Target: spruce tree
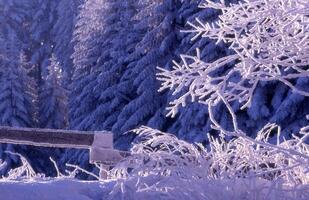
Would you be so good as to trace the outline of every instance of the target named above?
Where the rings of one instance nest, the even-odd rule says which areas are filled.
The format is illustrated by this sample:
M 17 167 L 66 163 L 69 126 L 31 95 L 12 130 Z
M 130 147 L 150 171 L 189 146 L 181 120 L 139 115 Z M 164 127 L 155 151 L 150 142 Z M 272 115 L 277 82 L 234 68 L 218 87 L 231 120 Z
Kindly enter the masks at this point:
M 30 36 L 31 44 L 28 51 L 31 56 L 31 62 L 35 67 L 32 73 L 33 73 L 37 81 L 39 88 L 42 83 L 40 82 L 47 76 L 48 72 L 49 59 L 52 53 L 54 46 L 52 34 L 51 30 L 57 18 L 56 19 L 55 11 L 59 0 L 48 1 L 44 0 L 31 0 L 31 9 L 28 11 L 31 12 L 31 16 L 32 16 L 29 29 L 30 31 Z
M 45 103 L 40 104 L 40 112 L 39 119 L 40 127 L 44 128 L 61 129 L 66 129 L 68 124 L 67 119 L 67 91 L 63 88 L 62 83 L 63 75 L 62 68 L 60 64 L 54 54 L 53 54 L 50 60 L 50 63 L 48 67 L 48 74 L 45 81 L 40 94 L 40 100 Z
M 102 36 L 104 29 L 103 23 L 104 17 L 104 11 L 106 7 L 106 2 L 99 0 L 88 0 L 81 6 L 79 14 L 78 14 L 72 41 L 74 47 L 74 51 L 72 55 L 73 62 L 72 79 L 70 86 L 69 105 L 69 128 L 77 130 L 98 130 L 93 126 L 94 120 L 93 113 L 96 109 L 97 105 L 97 96 L 100 91 L 93 91 L 97 84 L 96 79 L 99 73 L 98 60 L 102 52 L 101 49 L 104 39 Z M 74 150 L 67 150 L 61 160 L 61 164 L 70 163 L 80 164 L 85 169 L 92 170 L 88 163 L 89 157 L 88 151 Z
M 96 95 L 98 100 L 96 108 L 93 115 L 94 119 L 93 128 L 100 130 L 111 130 L 113 125 L 117 120 L 117 118 L 128 99 L 124 93 L 119 88 L 121 78 L 125 72 L 129 59 L 130 54 L 133 53 L 137 42 L 141 41 L 141 35 L 140 31 L 135 30 L 135 25 L 136 21 L 134 17 L 137 12 L 136 1 L 130 0 L 124 2 L 120 0 L 118 1 L 106 1 L 106 9 L 101 13 L 110 13 L 109 15 L 105 16 L 103 37 L 104 39 L 102 46 L 98 65 L 100 73 L 96 78 L 97 84 L 94 89 Z M 130 87 L 127 84 L 126 87 Z
M 34 109 L 33 103 L 35 100 L 35 86 L 34 82 L 32 78 L 28 76 L 28 72 L 25 66 L 27 66 L 27 63 L 21 63 L 26 61 L 24 59 L 24 54 L 20 52 L 18 45 L 16 45 L 16 37 L 12 36 L 13 39 L 10 40 L 6 46 L 6 50 L 5 59 L 1 67 L 2 76 L 1 77 L 1 89 L 2 93 L 1 110 L 2 110 L 1 115 L 2 115 L 1 122 L 3 125 L 23 127 L 30 127 L 34 126 L 33 118 L 32 114 L 35 114 Z
M 118 136 L 125 132 L 142 124 L 153 123 L 157 128 L 164 120 L 164 116 L 161 112 L 160 107 L 162 107 L 165 101 L 164 95 L 162 96 L 157 92 L 158 88 L 158 82 L 155 75 L 157 66 L 168 66 L 174 56 L 173 52 L 178 43 L 177 33 L 178 31 L 175 23 L 177 10 L 181 4 L 180 1 L 167 0 L 163 1 L 139 1 L 138 6 L 140 9 L 136 16 L 139 20 L 135 27 L 138 30 L 143 30 L 144 32 L 140 41 L 136 45 L 135 51 L 129 56 L 133 58 L 129 63 L 121 81 L 125 82 L 127 86 L 125 93 L 128 100 L 118 117 L 117 120 L 112 129 Z
M 0 0 L 0 31 L 3 35 L 3 37 L 7 39 L 8 38 L 8 34 L 12 32 L 15 32 L 17 39 L 20 43 L 21 46 L 24 50 L 30 46 L 31 40 L 29 40 L 29 23 L 31 16 L 31 12 L 29 12 L 31 9 L 31 1 L 33 0 Z
M 16 35 L 14 33 L 10 33 L 7 43 L 5 43 L 5 47 L 4 52 L 1 52 L 2 57 L 1 62 L 0 91 L 1 94 L 0 99 L 0 126 L 27 127 L 33 127 L 35 124 L 35 118 L 34 114 L 36 113 L 34 105 L 33 105 L 36 99 L 36 96 L 34 92 L 35 87 L 33 79 L 28 76 L 28 72 L 26 68 L 25 69 L 24 57 L 20 50 L 19 51 L 20 45 L 17 41 Z M 1 170 L 4 175 L 11 167 L 17 163 L 18 159 L 14 156 L 5 155 L 3 151 L 14 151 L 13 145 L 2 145 L 1 152 L 2 161 L 3 159 L 6 163 L 5 167 L 1 169 Z M 19 148 L 25 150 L 25 147 L 21 147 Z
M 72 75 L 73 62 L 71 56 L 74 50 L 74 46 L 73 42 L 71 42 L 79 10 L 79 6 L 82 4 L 83 0 L 61 0 L 57 6 L 55 10 L 56 14 L 56 20 L 51 31 L 52 37 L 54 42 L 53 45 L 53 51 L 59 62 L 63 70 L 63 78 L 64 86 L 68 87 L 70 83 Z
M 98 74 L 97 62 L 101 52 L 100 48 L 104 38 L 102 38 L 102 19 L 103 21 L 102 12 L 105 7 L 105 2 L 98 0 L 89 0 L 84 3 L 78 16 L 73 36 L 74 50 L 72 57 L 74 66 L 71 87 L 71 91 L 69 99 L 69 111 L 70 127 L 71 129 L 90 130 L 93 119 L 91 115 L 96 108 L 96 100 L 93 89 L 96 84 L 96 77 Z

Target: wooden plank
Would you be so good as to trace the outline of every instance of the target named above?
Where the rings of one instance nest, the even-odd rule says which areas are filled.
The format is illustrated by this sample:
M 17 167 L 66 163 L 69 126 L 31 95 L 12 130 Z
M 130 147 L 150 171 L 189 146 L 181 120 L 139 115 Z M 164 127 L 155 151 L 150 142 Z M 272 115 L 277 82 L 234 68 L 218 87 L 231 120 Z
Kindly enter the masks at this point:
M 92 146 L 92 147 L 101 148 L 111 148 L 112 150 L 113 146 L 113 134 L 111 133 L 96 133 L 94 136 L 94 140 Z
M 65 148 L 76 148 L 89 149 L 92 145 L 94 141 L 95 132 L 86 132 L 80 131 L 62 130 L 42 129 L 22 128 L 0 127 L 0 143 L 20 144 L 36 146 L 50 147 Z M 108 138 L 111 136 L 107 136 Z
M 100 163 L 108 166 L 112 166 L 114 165 L 126 157 L 130 155 L 130 153 L 125 151 L 121 151 L 113 149 L 92 148 L 91 148 L 90 151 L 90 163 Z

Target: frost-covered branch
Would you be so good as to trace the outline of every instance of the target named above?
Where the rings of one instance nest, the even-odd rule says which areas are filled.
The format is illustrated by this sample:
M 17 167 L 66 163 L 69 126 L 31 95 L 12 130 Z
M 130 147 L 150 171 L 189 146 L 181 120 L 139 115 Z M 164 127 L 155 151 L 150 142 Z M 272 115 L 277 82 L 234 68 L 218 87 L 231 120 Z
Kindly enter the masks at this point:
M 131 167 L 130 175 L 135 174 L 144 175 L 156 173 L 166 176 L 170 176 L 191 177 L 192 174 L 196 174 L 193 176 L 200 176 L 201 173 L 206 173 L 205 169 L 201 166 L 205 166 L 207 161 L 203 159 L 201 153 L 194 145 L 178 139 L 173 135 L 165 133 L 146 127 L 142 127 L 133 131 L 139 136 L 131 151 L 131 156 L 127 158 L 119 164 L 118 164 L 116 168 L 112 170 L 112 177 L 118 178 L 127 176 L 129 171 L 126 170 Z M 189 172 L 194 165 L 196 167 L 194 173 L 193 171 Z M 199 170 L 197 166 L 201 167 Z
M 36 173 L 29 163 L 26 158 L 21 155 L 21 154 L 8 151 L 6 151 L 6 153 L 20 157 L 22 165 L 21 166 L 14 169 L 12 169 L 9 171 L 7 176 L 2 179 L 7 180 L 13 180 L 24 179 L 28 179 L 41 178 L 45 176 L 42 174 Z
M 224 98 L 228 102 L 238 101 L 243 104 L 242 109 L 250 106 L 253 93 L 257 85 L 261 81 L 279 81 L 291 88 L 293 92 L 309 97 L 309 92 L 298 88 L 293 84 L 293 80 L 303 77 L 309 77 L 309 2 L 298 0 L 246 0 L 239 3 L 226 6 L 224 2 L 216 3 L 208 0 L 200 6 L 207 8 L 212 8 L 221 10 L 222 14 L 217 22 L 211 24 L 201 22 L 198 18 L 195 23 L 189 23 L 194 29 L 189 31 L 197 34 L 193 39 L 200 36 L 216 40 L 218 43 L 222 41 L 226 43 L 235 53 L 219 59 L 211 63 L 206 63 L 201 61 L 198 50 L 197 56 L 189 56 L 185 55 L 181 56 L 182 60 L 180 64 L 176 63 L 171 71 L 160 68 L 161 72 L 158 75 L 158 79 L 162 81 L 162 85 L 161 90 L 168 89 L 174 90 L 174 95 L 178 94 L 180 97 L 171 103 L 169 116 L 175 116 L 179 106 L 185 106 L 187 101 L 199 101 L 206 104 L 212 103 L 216 104 Z
M 188 101 L 196 101 L 208 105 L 208 114 L 213 124 L 213 128 L 227 135 L 239 137 L 253 143 L 275 149 L 291 156 L 299 156 L 308 160 L 308 155 L 299 154 L 292 149 L 287 149 L 274 145 L 255 140 L 249 137 L 239 129 L 236 115 L 232 107 L 232 103 L 237 101 L 242 105 L 242 109 L 250 106 L 254 92 L 259 82 L 264 81 L 279 81 L 290 87 L 292 91 L 305 96 L 309 96 L 308 91 L 300 89 L 293 85 L 293 80 L 302 77 L 309 77 L 309 3 L 299 0 L 276 0 L 272 1 L 258 0 L 247 0 L 226 6 L 223 0 L 217 3 L 208 0 L 200 6 L 207 8 L 213 8 L 223 11 L 218 20 L 215 24 L 203 23 L 198 19 L 196 24 L 190 23 L 193 28 L 190 32 L 194 32 L 198 36 L 206 37 L 227 43 L 235 53 L 219 59 L 211 63 L 206 63 L 201 60 L 199 50 L 196 56 L 181 55 L 182 60 L 180 64 L 175 62 L 171 71 L 159 68 L 161 71 L 157 78 L 163 82 L 160 90 L 171 89 L 176 97 L 170 104 L 168 115 L 174 117 L 177 113 L 180 106 L 185 106 Z M 225 130 L 216 119 L 213 109 L 220 101 L 224 104 L 232 118 L 233 130 Z
M 287 157 L 285 153 L 266 145 L 258 145 L 241 137 L 228 141 L 223 138 L 215 138 L 210 136 L 210 148 L 206 149 L 202 145 L 196 144 L 192 144 L 179 140 L 175 136 L 146 127 L 142 127 L 135 130 L 137 136 L 136 143 L 131 150 L 131 155 L 119 163 L 111 172 L 111 177 L 117 179 L 117 183 L 110 194 L 111 199 L 128 195 L 132 198 L 143 198 L 139 195 L 151 194 L 168 199 L 175 199 L 175 195 L 178 195 L 177 199 L 187 199 L 191 197 L 198 199 L 244 199 L 252 199 L 256 197 L 259 199 L 278 199 L 278 195 L 283 195 L 288 199 L 305 199 L 308 194 L 309 174 L 308 162 L 304 159 L 300 157 Z M 309 150 L 308 145 L 302 142 L 300 138 L 295 138 L 288 141 L 278 142 L 278 147 L 286 149 L 292 149 L 300 154 L 309 156 Z M 268 143 L 269 135 L 276 129 L 279 138 L 281 129 L 274 125 L 269 124 L 262 129 L 257 136 L 256 141 L 260 141 L 264 144 Z M 217 196 L 210 196 L 215 193 Z M 233 190 L 233 194 L 229 192 Z

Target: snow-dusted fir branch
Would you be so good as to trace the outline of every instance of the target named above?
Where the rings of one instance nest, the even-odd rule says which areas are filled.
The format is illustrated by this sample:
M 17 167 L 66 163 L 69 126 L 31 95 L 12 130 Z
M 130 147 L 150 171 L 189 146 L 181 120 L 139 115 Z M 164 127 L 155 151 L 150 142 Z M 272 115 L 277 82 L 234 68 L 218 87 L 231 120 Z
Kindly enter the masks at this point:
M 179 106 L 183 106 L 189 101 L 198 101 L 208 104 L 210 103 L 215 104 L 221 101 L 231 102 L 236 100 L 243 104 L 243 108 L 249 107 L 253 93 L 257 85 L 261 81 L 279 81 L 285 84 L 295 92 L 305 96 L 309 96 L 308 92 L 300 89 L 293 85 L 292 80 L 302 77 L 309 77 L 309 72 L 308 68 L 309 62 L 309 2 L 300 0 L 246 0 L 236 4 L 226 5 L 223 0 L 219 4 L 208 0 L 200 5 L 205 8 L 211 8 L 218 9 L 222 11 L 218 21 L 212 24 L 204 23 L 197 19 L 195 23 L 190 23 L 194 30 L 187 31 L 197 34 L 193 39 L 200 36 L 216 40 L 218 43 L 222 41 L 226 43 L 235 53 L 219 59 L 211 63 L 205 63 L 200 60 L 199 51 L 196 56 L 183 55 L 181 64 L 176 63 L 171 71 L 165 70 L 160 68 L 161 72 L 157 78 L 163 82 L 160 90 L 169 89 L 173 89 L 175 94 L 181 93 L 180 97 L 171 103 L 169 115 L 174 116 L 177 112 Z M 215 73 L 220 69 L 226 72 L 222 74 Z M 184 88 L 187 88 L 187 92 L 183 94 Z M 233 67 L 227 66 L 232 63 Z

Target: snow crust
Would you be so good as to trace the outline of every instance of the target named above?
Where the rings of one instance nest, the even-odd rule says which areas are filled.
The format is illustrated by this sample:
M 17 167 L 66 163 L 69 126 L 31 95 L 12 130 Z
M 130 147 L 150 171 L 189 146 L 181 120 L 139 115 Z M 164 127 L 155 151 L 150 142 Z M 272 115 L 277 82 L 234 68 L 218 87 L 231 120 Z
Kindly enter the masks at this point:
M 287 190 L 279 194 L 275 192 L 270 192 L 271 185 L 269 181 L 263 180 L 244 179 L 232 180 L 220 180 L 208 181 L 202 180 L 195 182 L 185 180 L 173 177 L 160 177 L 151 175 L 147 177 L 131 177 L 127 179 L 119 180 L 113 180 L 101 182 L 97 181 L 79 181 L 75 179 L 57 179 L 34 181 L 25 180 L 23 181 L 0 181 L 0 186 L 1 200 L 78 200 L 101 200 L 124 199 L 132 200 L 137 199 L 146 199 L 150 200 L 165 199 L 175 199 L 179 200 L 192 199 L 223 200 L 227 199 L 232 200 L 255 199 L 259 200 L 266 199 L 276 200 L 287 199 L 294 199 L 293 192 Z M 140 182 L 146 183 L 143 189 L 136 189 Z M 179 187 L 181 185 L 184 187 Z
M 102 189 L 103 187 L 101 183 L 97 181 L 81 181 L 70 179 L 52 179 L 54 180 L 28 181 L 0 181 L 0 189 L 1 199 L 10 200 L 51 200 L 93 200 L 102 199 L 104 190 Z

